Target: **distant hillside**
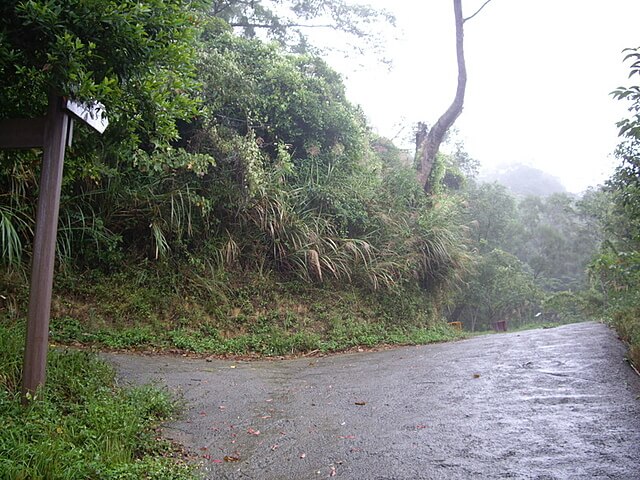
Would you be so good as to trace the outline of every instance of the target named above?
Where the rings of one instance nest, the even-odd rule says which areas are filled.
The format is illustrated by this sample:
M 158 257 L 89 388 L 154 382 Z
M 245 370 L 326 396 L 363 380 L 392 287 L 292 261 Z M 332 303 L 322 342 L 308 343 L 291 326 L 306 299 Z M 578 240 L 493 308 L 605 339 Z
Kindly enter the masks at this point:
M 480 182 L 497 182 L 506 186 L 516 195 L 522 196 L 533 195 L 542 197 L 546 197 L 555 193 L 565 193 L 566 189 L 559 179 L 541 170 L 530 166 L 518 164 L 501 167 L 482 172 L 479 178 Z

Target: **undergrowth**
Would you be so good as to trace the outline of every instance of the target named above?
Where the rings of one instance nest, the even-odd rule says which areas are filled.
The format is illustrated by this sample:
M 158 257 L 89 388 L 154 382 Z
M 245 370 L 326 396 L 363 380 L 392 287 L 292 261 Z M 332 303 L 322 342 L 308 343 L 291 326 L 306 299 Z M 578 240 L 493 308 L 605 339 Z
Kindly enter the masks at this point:
M 607 311 L 608 317 L 607 316 L 608 323 L 616 329 L 621 339 L 626 342 L 629 347 L 627 356 L 636 368 L 640 370 L 640 301 L 637 297 L 621 299 L 611 305 Z
M 192 352 L 200 354 L 282 356 L 313 352 L 334 352 L 359 347 L 372 347 L 383 344 L 402 345 L 451 340 L 462 336 L 438 319 L 438 313 L 424 291 L 405 289 L 402 294 L 327 283 L 320 285 L 307 284 L 297 280 L 286 281 L 269 275 L 246 276 L 225 274 L 224 278 L 200 279 L 206 286 L 194 287 L 188 274 L 160 266 L 143 266 L 109 275 L 91 272 L 82 275 L 61 273 L 56 280 L 50 328 L 51 342 L 69 345 L 79 344 L 119 350 L 144 349 Z M 13 292 L 14 319 L 24 318 L 26 313 L 26 296 L 19 293 L 25 288 L 14 285 L 4 290 Z
M 117 350 L 140 349 L 150 349 L 189 352 L 200 354 L 282 356 L 313 352 L 327 353 L 346 350 L 356 347 L 373 347 L 381 345 L 410 345 L 452 340 L 463 335 L 444 325 L 427 327 L 386 326 L 382 324 L 359 323 L 352 320 L 335 320 L 326 332 L 297 331 L 296 326 L 290 330 L 277 325 L 262 326 L 258 324 L 251 326 L 251 331 L 233 336 L 223 337 L 218 329 L 205 325 L 178 328 L 167 331 L 154 331 L 146 327 L 126 327 L 118 329 L 101 329 L 94 332 L 85 331 L 78 320 L 69 317 L 53 321 L 51 328 L 51 337 L 53 341 L 69 344 L 74 343 L 88 344 Z
M 43 479 L 132 479 L 181 480 L 191 478 L 190 468 L 184 463 L 172 457 L 172 447 L 167 441 L 159 440 L 154 428 L 174 412 L 174 404 L 167 393 L 152 386 L 145 386 L 126 390 L 115 386 L 113 370 L 93 354 L 85 352 L 69 352 L 52 349 L 49 356 L 46 385 L 26 407 L 21 406 L 20 391 L 22 356 L 24 345 L 24 327 L 20 322 L 9 325 L 6 321 L 0 324 L 0 446 L 0 480 Z

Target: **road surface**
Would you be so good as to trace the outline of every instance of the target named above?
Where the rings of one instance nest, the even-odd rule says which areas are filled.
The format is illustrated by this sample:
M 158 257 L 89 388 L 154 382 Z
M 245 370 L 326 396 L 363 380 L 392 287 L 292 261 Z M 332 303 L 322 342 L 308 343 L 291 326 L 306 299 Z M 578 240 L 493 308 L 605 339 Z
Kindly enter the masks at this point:
M 164 435 L 182 443 L 200 458 L 205 479 L 312 479 L 333 478 L 366 480 L 453 479 L 640 479 L 640 379 L 623 359 L 625 350 L 612 331 L 600 323 L 580 323 L 549 329 L 483 336 L 457 342 L 315 358 L 247 362 L 162 356 L 106 355 L 126 382 L 138 383 L 156 380 L 182 395 L 187 405 L 181 419 L 167 426 Z

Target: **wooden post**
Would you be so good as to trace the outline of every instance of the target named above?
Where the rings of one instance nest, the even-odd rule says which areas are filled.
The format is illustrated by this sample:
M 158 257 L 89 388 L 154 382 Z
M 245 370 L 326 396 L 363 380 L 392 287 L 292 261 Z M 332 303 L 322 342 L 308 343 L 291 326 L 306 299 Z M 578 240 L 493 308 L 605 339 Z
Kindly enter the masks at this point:
M 86 103 L 65 99 L 50 93 L 47 117 L 43 118 L 0 120 L 0 148 L 14 149 L 35 148 L 43 147 L 44 152 L 41 174 L 32 262 L 32 270 L 22 388 L 23 403 L 27 403 L 44 383 L 45 379 L 51 300 L 55 259 L 57 227 L 65 150 L 67 144 L 71 141 L 72 115 L 98 132 L 103 133 L 109 124 L 104 106 L 96 100 Z
M 33 253 L 31 282 L 23 376 L 23 401 L 27 401 L 44 383 L 48 345 L 49 325 L 56 243 L 56 238 L 64 157 L 70 119 L 64 110 L 62 97 L 50 95 L 43 140 L 44 152 L 41 175 Z

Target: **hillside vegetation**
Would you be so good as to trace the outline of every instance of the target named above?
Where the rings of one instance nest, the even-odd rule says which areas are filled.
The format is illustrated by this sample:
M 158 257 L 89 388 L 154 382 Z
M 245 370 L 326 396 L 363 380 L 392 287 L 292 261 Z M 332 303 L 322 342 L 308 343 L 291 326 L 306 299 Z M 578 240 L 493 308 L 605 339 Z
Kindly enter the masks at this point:
M 55 341 L 93 343 L 114 348 L 146 347 L 226 354 L 288 354 L 313 350 L 328 351 L 381 343 L 402 343 L 449 338 L 446 321 L 461 322 L 466 330 L 492 329 L 500 321 L 514 326 L 581 319 L 601 313 L 605 295 L 585 274 L 599 244 L 605 239 L 606 215 L 616 201 L 608 191 L 590 191 L 581 199 L 558 193 L 548 196 L 513 196 L 503 185 L 476 182 L 478 165 L 458 144 L 450 154 L 439 154 L 425 195 L 404 152 L 371 132 L 360 109 L 347 100 L 341 77 L 320 58 L 273 27 L 269 31 L 284 43 L 259 41 L 250 31 L 239 35 L 228 26 L 243 15 L 223 7 L 218 17 L 194 3 L 174 0 L 147 10 L 137 3 L 98 2 L 100 8 L 84 11 L 70 1 L 55 9 L 45 2 L 11 3 L 3 6 L 4 43 L 15 48 L 0 50 L 4 75 L 0 115 L 5 118 L 44 114 L 48 89 L 67 91 L 80 98 L 100 98 L 108 106 L 110 125 L 103 137 L 78 125 L 66 158 L 57 247 L 58 263 L 51 331 Z M 0 210 L 2 261 L 2 309 L 4 317 L 17 322 L 26 315 L 28 268 L 38 195 L 39 151 L 2 151 Z M 354 19 L 375 17 L 379 12 L 353 10 Z M 32 39 L 19 33 L 31 29 L 37 33 Z
M 629 108 L 630 115 L 618 123 L 621 142 L 616 151 L 616 155 L 620 162 L 619 166 L 600 193 L 606 200 L 600 200 L 599 217 L 605 235 L 598 254 L 590 266 L 590 271 L 596 288 L 602 295 L 602 306 L 608 320 L 616 327 L 622 338 L 630 344 L 630 359 L 639 370 L 640 366 L 640 155 L 640 87 L 636 85 L 618 88 L 611 94 L 617 99 L 626 102 Z M 625 50 L 625 60 L 630 64 L 630 78 L 636 78 L 640 71 L 640 48 Z
M 341 77 L 301 42 L 295 43 L 271 22 L 269 32 L 281 42 L 265 42 L 246 29 L 241 36 L 229 26 L 245 14 L 265 18 L 275 13 L 238 4 L 236 9 L 222 8 L 215 17 L 204 5 L 174 0 L 148 7 L 136 2 L 99 2 L 89 10 L 67 1 L 55 8 L 47 2 L 8 3 L 3 6 L 3 44 L 13 48 L 0 50 L 3 88 L 0 98 L 0 116 L 5 118 L 43 115 L 48 90 L 69 92 L 80 99 L 99 98 L 108 106 L 110 125 L 103 137 L 79 125 L 66 157 L 57 248 L 58 263 L 51 331 L 53 341 L 91 343 L 114 348 L 160 348 L 224 354 L 289 354 L 314 350 L 327 351 L 383 343 L 406 343 L 451 338 L 446 321 L 461 322 L 466 330 L 492 329 L 500 321 L 512 326 L 575 320 L 601 315 L 611 296 L 601 266 L 605 253 L 592 263 L 597 248 L 612 249 L 613 212 L 625 207 L 614 192 L 621 184 L 624 167 L 609 187 L 575 198 L 560 192 L 546 197 L 512 195 L 503 185 L 476 182 L 478 164 L 457 144 L 450 154 L 440 153 L 430 176 L 430 193 L 426 196 L 405 153 L 371 132 L 360 109 L 347 100 Z M 5 319 L 18 323 L 25 316 L 29 265 L 37 199 L 40 151 L 1 151 L 0 244 L 2 255 L 2 311 Z M 379 17 L 380 12 L 354 9 L 352 22 Z M 336 2 L 326 2 L 326 10 L 308 10 L 305 15 L 335 14 Z M 632 147 L 621 147 L 620 154 L 626 160 Z
M 240 339 L 244 335 L 295 335 L 306 332 L 272 353 L 342 348 L 357 344 L 411 342 L 412 331 L 439 326 L 450 287 L 460 280 L 470 260 L 458 199 L 447 195 L 425 198 L 412 168 L 400 164 L 401 153 L 392 144 L 371 134 L 361 111 L 346 99 L 341 79 L 322 59 L 309 54 L 291 54 L 276 44 L 237 36 L 222 19 L 207 17 L 177 2 L 163 11 L 137 11 L 133 1 L 127 15 L 151 28 L 161 24 L 164 33 L 152 42 L 148 34 L 124 31 L 109 47 L 92 43 L 95 33 L 59 12 L 42 13 L 25 7 L 5 8 L 8 35 L 26 54 L 16 58 L 35 78 L 27 83 L 23 75 L 6 75 L 0 111 L 5 116 L 43 113 L 47 88 L 75 89 L 77 96 L 99 96 L 108 106 L 110 125 L 102 138 L 79 125 L 66 159 L 58 237 L 58 262 L 52 328 L 54 340 L 93 341 L 109 346 L 157 346 L 226 353 L 269 353 L 258 338 Z M 16 320 L 25 316 L 26 280 L 38 188 L 39 152 L 6 152 L 2 154 L 1 195 L 4 313 Z M 58 49 L 60 57 L 74 61 L 52 71 L 37 68 L 44 48 Z M 16 32 L 24 27 L 46 32 L 42 44 L 25 42 Z M 141 36 L 147 40 L 124 65 L 117 53 Z M 96 22 L 115 14 L 108 2 L 101 11 L 83 12 Z M 117 330 L 129 340 L 104 341 L 104 330 Z M 16 111 L 17 98 L 30 98 L 29 107 Z M 203 332 L 211 341 L 192 345 L 185 336 L 202 339 Z M 351 339 L 335 342 L 334 337 L 345 328 Z M 87 79 L 79 90 L 71 77 Z

